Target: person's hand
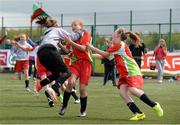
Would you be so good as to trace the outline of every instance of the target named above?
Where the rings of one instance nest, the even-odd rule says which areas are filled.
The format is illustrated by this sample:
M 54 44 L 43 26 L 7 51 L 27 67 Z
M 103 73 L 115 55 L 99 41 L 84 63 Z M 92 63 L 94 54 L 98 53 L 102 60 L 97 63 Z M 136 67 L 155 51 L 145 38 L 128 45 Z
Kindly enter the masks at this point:
M 8 34 L 6 30 L 5 33 L 6 37 Z
M 65 36 L 64 35 L 63 40 L 69 43 L 71 40 L 69 36 Z
M 91 43 L 87 43 L 86 46 L 89 50 L 90 49 L 94 47 Z

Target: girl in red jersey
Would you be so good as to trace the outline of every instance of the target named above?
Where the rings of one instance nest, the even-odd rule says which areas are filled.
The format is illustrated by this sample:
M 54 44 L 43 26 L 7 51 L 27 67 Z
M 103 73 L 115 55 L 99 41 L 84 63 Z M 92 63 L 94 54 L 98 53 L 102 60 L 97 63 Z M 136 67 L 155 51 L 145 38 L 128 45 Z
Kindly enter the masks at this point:
M 82 30 L 83 32 L 83 34 L 79 40 L 73 42 L 72 40 L 67 37 L 64 38 L 64 40 L 68 42 L 72 46 L 74 57 L 76 57 L 76 61 L 73 62 L 70 66 L 70 70 L 72 74 L 69 79 L 68 82 L 68 83 L 65 93 L 64 91 L 64 96 L 63 105 L 61 109 L 59 114 L 63 116 L 67 107 L 70 96 L 71 91 L 72 89 L 75 85 L 76 80 L 79 78 L 80 88 L 80 105 L 81 103 L 80 116 L 84 117 L 85 116 L 86 116 L 87 98 L 87 89 L 88 83 L 90 79 L 92 67 L 91 64 L 91 59 L 89 55 L 90 55 L 88 49 L 86 48 L 86 44 L 89 43 L 90 43 L 91 39 L 90 33 L 84 30 L 83 29 L 83 25 L 82 21 L 78 20 L 74 20 L 72 23 L 72 28 L 73 32 L 77 32 L 78 30 Z
M 114 57 L 116 62 L 116 66 L 119 73 L 120 72 L 118 87 L 119 91 L 119 94 L 132 112 L 135 114 L 130 120 L 141 120 L 145 118 L 145 114 L 138 108 L 134 101 L 130 96 L 128 93 L 129 92 L 133 95 L 139 98 L 145 103 L 151 107 L 152 107 L 159 117 L 163 116 L 163 111 L 159 103 L 153 101 L 146 95 L 142 89 L 143 83 L 141 72 L 137 64 L 133 58 L 129 49 L 127 45 L 123 42 L 126 38 L 126 34 L 124 29 L 118 29 L 114 32 L 113 37 L 113 39 L 112 40 L 114 44 L 112 47 L 108 48 L 106 52 L 104 51 L 102 51 L 96 48 L 90 44 L 89 43 L 87 44 L 88 48 L 92 50 L 106 58 L 110 58 Z
M 166 41 L 164 39 L 160 39 L 159 42 L 159 44 L 155 47 L 154 51 L 154 55 L 155 57 L 156 63 L 158 66 L 158 79 L 161 84 L 163 80 L 163 72 L 165 61 L 166 55 L 167 57 L 167 52 Z

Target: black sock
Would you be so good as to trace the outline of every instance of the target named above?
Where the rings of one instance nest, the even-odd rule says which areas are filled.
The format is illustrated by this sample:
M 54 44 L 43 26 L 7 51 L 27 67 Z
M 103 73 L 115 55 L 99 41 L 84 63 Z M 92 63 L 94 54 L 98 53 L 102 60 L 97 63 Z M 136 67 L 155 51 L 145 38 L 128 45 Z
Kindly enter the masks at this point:
M 131 102 L 127 103 L 127 105 L 131 111 L 135 114 L 136 113 L 142 113 L 139 108 L 138 108 L 134 102 Z
M 70 98 L 71 93 L 70 93 L 66 91 L 64 92 L 63 103 L 63 108 L 66 108 L 68 104 L 68 102 Z
M 45 94 L 49 102 L 49 99 L 51 99 L 51 97 L 47 91 L 45 91 Z
M 142 101 L 151 107 L 153 107 L 157 104 L 149 98 L 148 97 L 146 94 L 143 94 L 140 98 Z
M 75 92 L 76 91 L 72 91 L 71 94 L 75 100 L 78 100 L 79 98 Z
M 25 87 L 28 88 L 29 86 L 29 80 L 25 80 Z
M 85 97 L 80 97 L 81 108 L 80 111 L 82 114 L 85 110 L 86 112 L 87 102 L 87 96 Z
M 60 90 L 59 92 L 60 85 L 56 82 L 53 86 L 52 84 L 52 88 L 56 93 L 59 98 L 60 95 Z

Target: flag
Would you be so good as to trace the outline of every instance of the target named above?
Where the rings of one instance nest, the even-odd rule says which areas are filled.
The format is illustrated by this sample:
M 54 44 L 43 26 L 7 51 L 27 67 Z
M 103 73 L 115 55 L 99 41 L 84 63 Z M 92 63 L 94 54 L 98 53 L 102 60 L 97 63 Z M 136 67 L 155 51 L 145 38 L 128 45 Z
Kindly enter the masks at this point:
M 37 5 L 35 4 L 33 4 L 33 15 L 31 17 L 31 22 L 36 18 L 39 16 L 48 16 L 48 14 L 41 8 Z
M 0 46 L 3 42 L 7 37 L 7 35 L 3 35 L 0 39 Z

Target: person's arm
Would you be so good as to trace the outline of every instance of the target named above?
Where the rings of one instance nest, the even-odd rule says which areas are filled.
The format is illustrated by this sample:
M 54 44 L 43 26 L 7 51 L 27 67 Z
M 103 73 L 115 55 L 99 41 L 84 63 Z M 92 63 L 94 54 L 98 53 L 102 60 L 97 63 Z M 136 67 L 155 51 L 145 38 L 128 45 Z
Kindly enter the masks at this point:
M 167 49 L 163 47 L 163 55 L 166 56 L 167 56 Z
M 29 51 L 33 51 L 35 49 L 33 48 L 28 44 L 28 47 L 23 47 L 17 43 L 15 43 L 17 47 L 21 48 L 23 50 L 28 52 Z
M 157 45 L 154 50 L 154 56 L 157 52 L 159 47 Z
M 76 43 L 71 40 L 72 39 L 67 36 L 66 37 L 65 35 L 64 40 L 70 44 L 77 49 L 83 52 L 87 51 L 86 50 L 86 46 L 85 45 L 81 45 Z
M 82 36 L 83 32 L 84 31 L 80 31 L 82 30 L 76 32 L 76 33 L 69 34 L 71 33 L 69 33 L 65 30 L 61 28 L 59 28 L 59 33 L 60 37 L 66 37 L 69 36 L 70 37 L 72 41 L 76 41 L 77 40 Z M 61 39 L 62 38 L 60 38 L 60 39 Z
M 88 43 L 86 46 L 90 49 L 98 54 L 99 54 L 104 57 L 106 57 L 106 58 L 110 56 L 110 53 L 105 51 L 99 50 L 101 49 L 96 48 L 91 44 Z
M 59 42 L 58 46 L 61 48 L 62 52 L 61 54 L 66 54 L 70 53 L 70 50 L 69 50 L 64 46 L 60 43 L 62 42 Z
M 92 57 L 96 59 L 104 59 L 104 57 L 102 55 L 98 54 L 92 54 Z

